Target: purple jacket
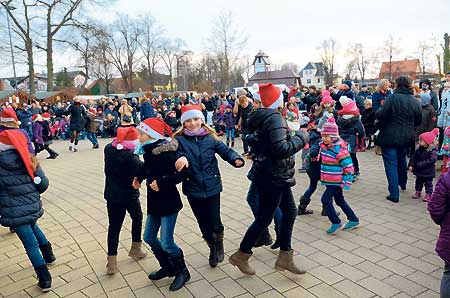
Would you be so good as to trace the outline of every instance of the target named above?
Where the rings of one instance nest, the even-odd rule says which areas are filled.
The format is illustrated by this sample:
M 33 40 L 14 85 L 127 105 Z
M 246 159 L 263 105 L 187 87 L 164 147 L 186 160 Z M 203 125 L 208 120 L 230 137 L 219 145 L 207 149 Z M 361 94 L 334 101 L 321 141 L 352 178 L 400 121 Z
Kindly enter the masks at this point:
M 233 114 L 233 112 L 225 112 L 223 115 L 222 121 L 224 122 L 226 128 L 230 128 L 234 127 L 235 123 L 235 118 Z
M 411 157 L 410 164 L 413 168 L 413 174 L 419 177 L 431 178 L 435 178 L 435 165 L 438 156 L 436 148 L 430 151 L 420 146 L 415 152 L 414 156 Z
M 444 174 L 439 178 L 434 191 L 432 195 L 431 199 L 428 203 L 428 210 L 430 214 L 433 221 L 441 227 L 440 233 L 436 245 L 436 251 L 439 256 L 444 260 L 445 264 L 450 265 L 450 168 L 449 172 Z
M 33 124 L 32 131 L 33 129 L 33 142 L 39 144 L 44 144 L 43 135 L 43 128 L 42 123 L 38 122 L 40 121 L 35 121 Z

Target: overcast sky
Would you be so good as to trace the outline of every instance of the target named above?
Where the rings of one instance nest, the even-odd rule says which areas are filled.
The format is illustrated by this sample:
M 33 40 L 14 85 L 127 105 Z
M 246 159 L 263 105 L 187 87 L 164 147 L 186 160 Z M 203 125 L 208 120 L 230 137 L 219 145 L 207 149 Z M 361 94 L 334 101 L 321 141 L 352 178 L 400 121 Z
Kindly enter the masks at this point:
M 268 54 L 273 64 L 281 64 L 292 61 L 302 67 L 309 61 L 319 61 L 320 57 L 317 48 L 321 41 L 330 37 L 336 38 L 341 55 L 338 61 L 339 69 L 343 69 L 348 59 L 342 55 L 350 43 L 360 42 L 370 49 L 379 48 L 390 34 L 400 39 L 400 45 L 403 50 L 398 59 L 412 56 L 418 51 L 416 46 L 419 41 L 430 39 L 433 34 L 441 38 L 446 31 L 450 33 L 450 0 L 430 0 L 426 1 L 408 0 L 379 0 L 375 1 L 359 0 L 338 1 L 328 0 L 296 1 L 280 0 L 274 1 L 262 0 L 258 1 L 228 0 L 195 0 L 191 1 L 181 0 L 150 1 L 145 0 L 117 0 L 115 4 L 90 13 L 93 18 L 111 19 L 115 12 L 127 13 L 131 16 L 137 16 L 144 13 L 151 13 L 165 29 L 168 36 L 181 38 L 187 42 L 186 49 L 198 52 L 206 52 L 206 39 L 210 34 L 214 18 L 224 10 L 231 10 L 236 21 L 247 34 L 249 39 L 245 53 L 252 57 L 261 49 Z M 59 54 L 56 58 L 55 70 L 76 62 L 75 58 Z M 37 57 L 38 63 L 44 64 L 43 58 Z M 41 66 L 35 69 L 39 71 L 45 68 Z M 8 71 L 3 68 L 0 72 Z

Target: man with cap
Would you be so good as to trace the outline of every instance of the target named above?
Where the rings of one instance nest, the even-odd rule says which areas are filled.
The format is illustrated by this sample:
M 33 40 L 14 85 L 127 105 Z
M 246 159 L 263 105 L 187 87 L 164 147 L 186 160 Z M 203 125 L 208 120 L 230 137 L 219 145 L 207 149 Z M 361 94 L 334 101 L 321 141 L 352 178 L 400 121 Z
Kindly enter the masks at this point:
M 293 251 L 291 245 L 291 239 L 293 227 L 297 214 L 297 210 L 292 193 L 291 187 L 295 185 L 295 165 L 294 154 L 300 150 L 308 143 L 307 135 L 300 132 L 291 137 L 286 122 L 280 112 L 283 106 L 283 96 L 279 88 L 271 84 L 262 84 L 258 87 L 263 108 L 255 110 L 249 115 L 248 124 L 249 132 L 253 134 L 250 146 L 256 150 L 257 158 L 253 163 L 250 171 L 258 190 L 259 198 L 259 208 L 255 220 L 248 229 L 240 245 L 239 250 L 228 259 L 232 265 L 237 266 L 242 273 L 249 275 L 255 274 L 255 270 L 249 265 L 248 261 L 252 254 L 252 249 L 258 237 L 270 224 L 273 219 L 276 210 L 279 206 L 283 214 L 279 237 L 280 251 L 274 267 L 279 270 L 287 270 L 295 274 L 301 274 L 306 273 L 297 268 L 293 259 Z

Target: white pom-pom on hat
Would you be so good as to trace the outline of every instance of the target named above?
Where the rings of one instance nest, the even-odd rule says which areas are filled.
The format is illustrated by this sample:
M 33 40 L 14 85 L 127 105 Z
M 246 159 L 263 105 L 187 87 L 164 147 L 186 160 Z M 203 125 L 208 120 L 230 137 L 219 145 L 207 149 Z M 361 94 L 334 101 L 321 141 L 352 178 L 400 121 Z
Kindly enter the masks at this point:
M 119 150 L 122 150 L 123 149 L 123 145 L 122 144 L 118 144 L 116 148 Z
M 339 103 L 340 101 L 341 105 L 345 105 L 349 103 L 351 100 L 351 99 L 346 96 L 342 96 L 339 98 Z
M 42 181 L 41 177 L 37 176 L 33 179 L 33 182 L 38 185 L 38 183 L 39 185 Z

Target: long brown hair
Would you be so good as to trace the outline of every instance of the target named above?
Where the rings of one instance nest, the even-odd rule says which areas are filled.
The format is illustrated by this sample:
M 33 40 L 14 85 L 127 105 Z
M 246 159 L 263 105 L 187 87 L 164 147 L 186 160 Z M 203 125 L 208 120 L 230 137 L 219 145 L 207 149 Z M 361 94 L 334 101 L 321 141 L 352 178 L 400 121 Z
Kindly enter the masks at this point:
M 33 172 L 35 172 L 37 167 L 39 166 L 39 163 L 36 157 L 35 156 L 31 156 L 31 166 L 33 170 Z
M 206 129 L 209 133 L 211 135 L 212 135 L 215 140 L 218 140 L 218 136 L 215 130 L 210 126 L 204 123 L 202 123 L 202 127 Z M 184 126 L 184 122 L 182 126 L 182 127 L 177 130 L 173 135 L 174 138 L 178 137 L 176 136 L 181 136 L 185 127 Z

